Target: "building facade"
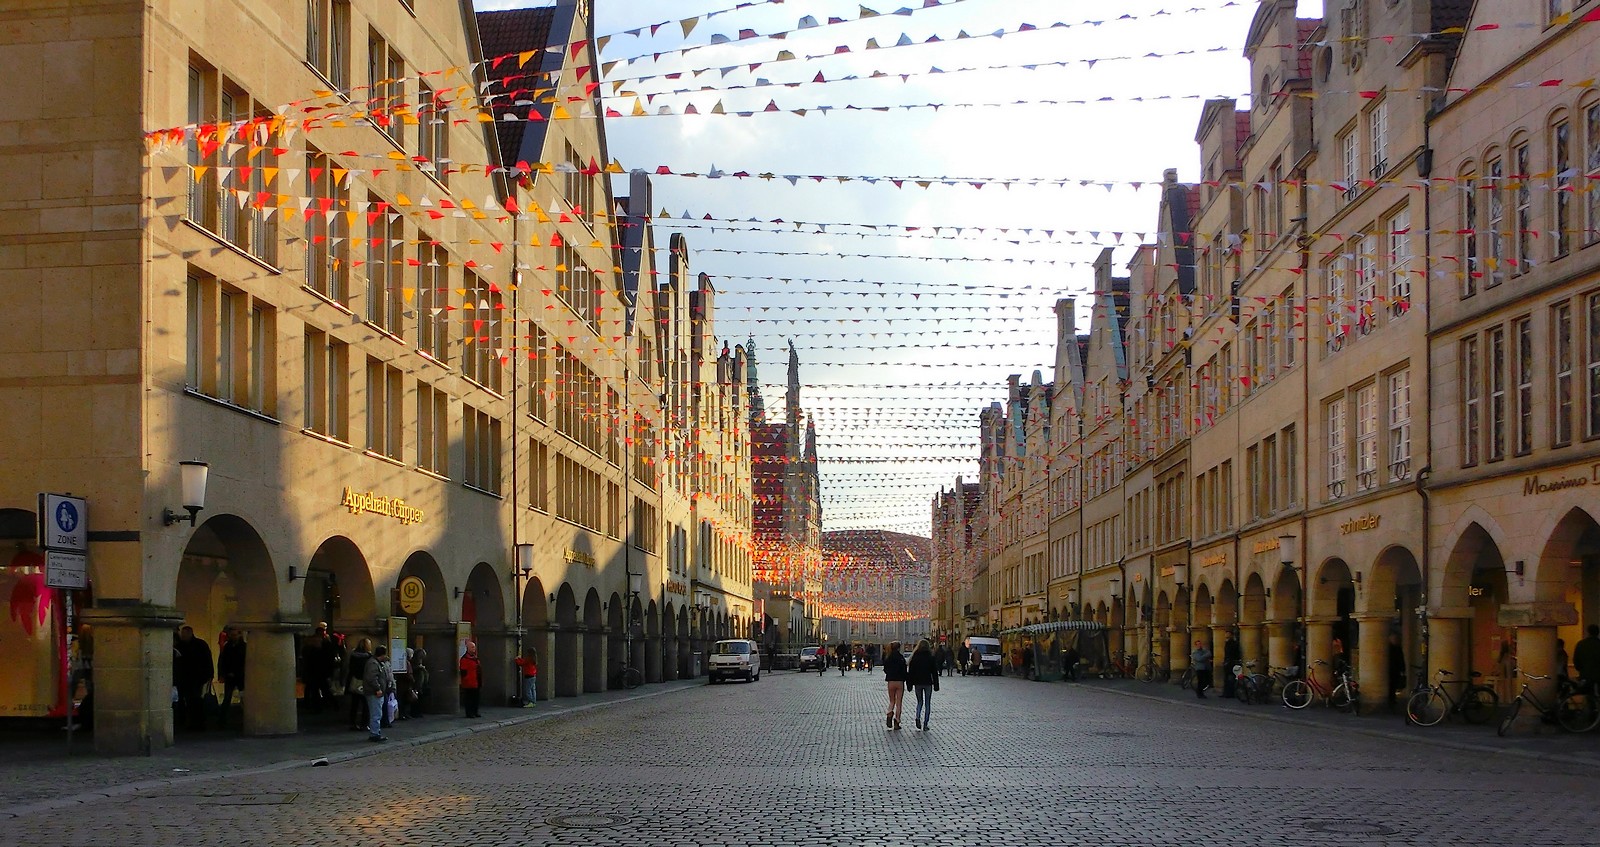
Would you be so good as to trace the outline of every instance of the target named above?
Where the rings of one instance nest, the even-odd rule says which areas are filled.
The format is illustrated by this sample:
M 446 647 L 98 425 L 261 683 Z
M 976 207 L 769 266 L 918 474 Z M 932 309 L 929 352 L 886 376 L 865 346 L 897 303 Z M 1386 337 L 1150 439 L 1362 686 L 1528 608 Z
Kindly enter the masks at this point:
M 792 343 L 789 347 L 783 422 L 768 422 L 753 359 L 748 373 L 752 437 L 755 441 L 753 458 L 755 594 L 763 610 L 763 642 L 780 652 L 819 641 L 821 632 L 818 611 L 822 599 L 822 509 L 817 459 L 815 422 L 805 417 L 800 398 L 799 356 Z
M 82 3 L 10 12 L 0 54 L 47 71 L 17 85 L 32 105 L 7 117 L 18 128 L 0 148 L 5 174 L 31 173 L 1 200 L 0 283 L 14 302 L 37 304 L 7 315 L 4 442 L 0 444 L 0 525 L 18 547 L 2 577 L 30 592 L 40 624 L 6 645 L 8 716 L 63 715 L 80 690 L 61 697 L 63 657 L 90 671 L 97 749 L 138 753 L 174 743 L 171 647 L 179 624 L 207 640 L 235 625 L 249 645 L 244 732 L 281 735 L 299 727 L 298 685 L 316 691 L 300 648 L 319 621 L 346 639 L 424 648 L 435 680 L 452 680 L 462 641 L 480 643 L 489 704 L 514 692 L 512 657 L 536 649 L 541 696 L 563 696 L 610 687 L 625 654 L 653 680 L 690 673 L 708 638 L 752 632 L 750 436 L 743 392 L 745 356 L 713 338 L 713 289 L 681 272 L 664 281 L 621 255 L 628 204 L 614 205 L 591 78 L 596 62 L 586 2 L 476 16 L 468 3 L 224 2 Z M 75 493 L 89 501 L 88 588 L 63 594 L 45 590 L 35 537 L 37 492 Z M 88 118 L 58 114 L 56 82 L 87 66 L 105 71 Z M 207 464 L 203 503 L 179 483 L 189 460 Z M 429 709 L 455 710 L 456 685 L 436 684 Z M 64 44 L 51 33 L 87 26 L 100 35 Z

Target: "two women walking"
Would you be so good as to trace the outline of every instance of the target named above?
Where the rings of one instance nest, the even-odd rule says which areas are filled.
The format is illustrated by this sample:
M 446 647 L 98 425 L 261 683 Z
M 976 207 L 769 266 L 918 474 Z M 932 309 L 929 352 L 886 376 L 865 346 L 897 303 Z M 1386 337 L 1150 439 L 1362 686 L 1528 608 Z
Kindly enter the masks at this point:
M 932 693 L 939 688 L 938 664 L 928 639 L 922 639 L 917 645 L 909 661 L 902 654 L 900 641 L 892 642 L 883 663 L 890 706 L 886 715 L 886 729 L 895 730 L 901 729 L 902 704 L 905 691 L 908 685 L 913 689 L 916 700 L 914 723 L 916 729 L 926 731 L 930 728 Z

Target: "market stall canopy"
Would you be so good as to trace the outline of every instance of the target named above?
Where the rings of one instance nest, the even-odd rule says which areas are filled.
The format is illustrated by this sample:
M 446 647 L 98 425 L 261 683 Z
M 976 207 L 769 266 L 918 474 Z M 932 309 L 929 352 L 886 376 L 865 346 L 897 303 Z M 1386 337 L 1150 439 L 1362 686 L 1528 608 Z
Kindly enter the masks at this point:
M 1053 621 L 1022 626 L 1004 630 L 1001 635 L 1020 634 L 1034 634 L 1064 630 L 1077 631 L 1099 631 L 1106 628 L 1103 624 L 1093 621 Z

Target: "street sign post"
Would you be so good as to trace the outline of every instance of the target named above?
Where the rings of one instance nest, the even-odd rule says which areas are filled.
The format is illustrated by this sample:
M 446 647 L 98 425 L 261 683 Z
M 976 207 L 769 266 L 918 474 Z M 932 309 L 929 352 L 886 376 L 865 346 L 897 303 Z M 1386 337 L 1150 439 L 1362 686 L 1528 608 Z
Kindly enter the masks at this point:
M 88 512 L 86 499 L 69 495 L 39 493 L 39 545 L 45 552 L 46 564 L 45 583 L 50 588 L 68 590 L 88 589 Z M 60 694 L 66 715 L 67 742 L 70 750 L 76 726 L 69 656 L 62 655 Z M 70 595 L 63 595 L 62 609 L 70 609 Z M 69 619 L 65 623 L 69 633 L 74 628 L 68 611 Z
M 75 590 L 82 590 L 88 588 L 88 578 L 87 557 L 80 553 L 51 550 L 46 550 L 46 583 L 47 587 Z

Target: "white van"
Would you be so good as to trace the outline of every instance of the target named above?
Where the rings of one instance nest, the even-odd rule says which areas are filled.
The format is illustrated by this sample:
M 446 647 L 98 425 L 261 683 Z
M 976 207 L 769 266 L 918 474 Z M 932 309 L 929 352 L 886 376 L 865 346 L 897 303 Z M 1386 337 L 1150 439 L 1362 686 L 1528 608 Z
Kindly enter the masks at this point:
M 1002 658 L 1000 642 L 996 637 L 968 636 L 964 642 L 969 651 L 968 663 L 965 672 L 969 674 L 985 674 L 1000 675 Z
M 709 682 L 713 684 L 732 678 L 741 678 L 746 681 L 759 681 L 761 668 L 761 655 L 756 641 L 741 639 L 731 639 L 716 642 L 711 651 L 708 670 Z

